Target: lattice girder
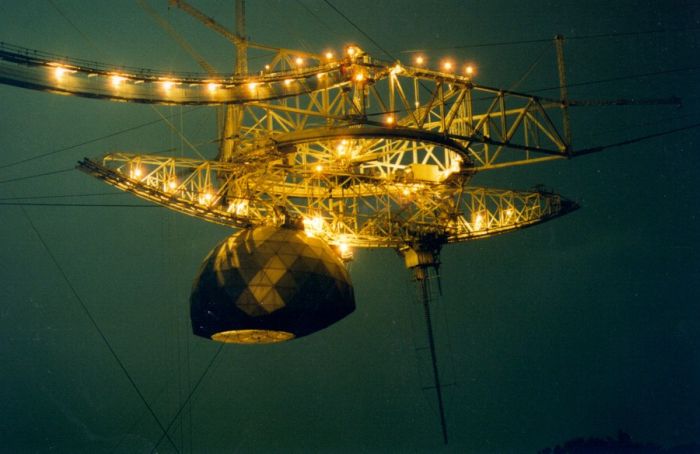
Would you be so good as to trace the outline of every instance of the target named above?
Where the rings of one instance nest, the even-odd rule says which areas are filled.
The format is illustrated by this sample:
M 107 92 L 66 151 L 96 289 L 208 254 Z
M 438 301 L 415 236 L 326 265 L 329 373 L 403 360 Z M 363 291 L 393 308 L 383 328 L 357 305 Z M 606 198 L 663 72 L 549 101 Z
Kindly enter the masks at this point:
M 303 224 L 307 233 L 322 238 L 331 244 L 345 244 L 357 247 L 402 247 L 426 235 L 439 236 L 446 242 L 459 242 L 523 228 L 564 214 L 575 208 L 574 204 L 553 193 L 542 191 L 526 192 L 470 187 L 468 176 L 457 174 L 442 182 L 341 172 L 325 171 L 301 171 L 296 167 L 285 165 L 285 158 L 266 162 L 264 166 L 253 164 L 247 165 L 177 158 L 121 154 L 107 155 L 101 165 L 87 159 L 80 164 L 82 169 L 112 185 L 163 206 L 212 222 L 237 227 L 260 225 L 278 225 L 291 222 Z
M 226 132 L 237 137 L 224 136 L 224 140 L 236 139 L 238 145 L 235 150 L 258 149 L 245 142 L 266 139 L 274 141 L 277 135 L 319 128 L 353 125 L 357 127 L 379 125 L 402 128 L 416 133 L 439 134 L 460 144 L 466 152 L 465 161 L 471 162 L 476 171 L 567 157 L 571 151 L 551 118 L 562 108 L 563 103 L 541 100 L 535 96 L 478 85 L 466 76 L 391 63 L 371 58 L 357 49 L 353 56 L 321 61 L 319 57 L 307 58 L 304 65 L 293 66 L 291 50 L 279 49 L 272 59 L 273 65 L 255 74 L 215 78 L 209 75 L 187 74 L 175 75 L 140 69 L 111 67 L 91 62 L 57 57 L 3 44 L 0 48 L 0 81 L 22 87 L 111 100 L 168 104 L 217 104 L 238 103 L 243 105 L 240 130 Z

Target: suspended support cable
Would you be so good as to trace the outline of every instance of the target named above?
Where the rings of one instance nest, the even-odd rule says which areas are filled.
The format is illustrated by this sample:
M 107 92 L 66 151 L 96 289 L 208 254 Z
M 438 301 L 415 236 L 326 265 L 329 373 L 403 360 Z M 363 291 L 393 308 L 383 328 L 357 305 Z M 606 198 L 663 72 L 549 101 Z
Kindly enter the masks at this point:
M 176 134 L 180 137 L 180 139 L 202 159 L 204 160 L 206 159 L 193 143 L 185 137 L 181 129 L 179 129 L 154 106 L 151 106 L 152 110 L 157 113 L 170 129 Z
M 153 454 L 156 452 L 158 447 L 165 437 L 169 438 L 168 432 L 174 423 L 179 417 L 184 408 L 188 405 L 191 399 L 198 388 L 218 357 L 223 348 L 226 343 L 221 343 L 205 369 L 189 393 L 187 397 L 182 403 L 180 407 L 167 426 L 161 436 L 155 444 L 151 452 Z
M 211 76 L 216 76 L 218 72 L 200 53 L 196 51 L 188 41 L 164 18 L 144 0 L 136 0 L 139 5 L 164 31 L 188 54 Z
M 133 388 L 160 428 L 164 432 L 161 438 L 166 437 L 177 453 L 179 451 L 176 446 L 152 408 L 114 349 L 106 336 L 73 285 L 41 234 L 22 205 L 20 208 L 35 234 L 39 240 L 47 254 L 59 272 L 64 281 L 90 322 L 93 326 Z
M 424 311 L 424 316 L 427 330 L 434 382 L 437 400 L 441 427 L 444 445 L 448 443 L 448 437 L 444 406 L 442 394 L 442 388 L 440 380 L 435 344 L 430 308 L 430 290 L 427 278 L 428 272 L 424 270 L 425 274 L 422 279 L 416 275 L 417 280 L 421 291 L 421 301 Z
M 373 38 L 368 34 L 364 31 L 347 16 L 335 6 L 328 0 L 324 0 L 325 3 L 343 18 L 359 32 L 364 36 L 381 51 L 393 60 L 397 59 L 392 54 L 392 53 L 387 50 Z
M 163 116 L 159 114 L 161 118 L 123 129 L 101 136 L 78 143 L 54 150 L 37 155 L 12 162 L 0 165 L 0 169 L 2 169 L 14 166 L 70 150 L 94 143 L 123 134 L 162 122 L 164 120 Z M 189 109 L 181 114 L 186 114 L 201 108 L 201 106 Z M 167 116 L 164 118 L 172 118 L 180 114 L 180 113 Z
M 637 74 L 607 78 L 603 79 L 573 83 L 567 83 L 565 87 L 567 88 L 590 85 L 634 79 L 683 72 L 700 70 L 700 65 L 696 66 L 692 66 L 681 68 L 677 68 Z M 559 89 L 562 87 L 559 85 L 542 88 L 538 88 L 533 90 L 526 90 L 530 93 Z
M 0 180 L 0 184 L 20 181 L 52 175 L 69 172 L 76 170 L 73 168 L 67 168 L 69 169 L 64 169 L 46 172 L 25 176 L 8 179 L 4 180 Z
M 334 30 L 304 3 L 300 0 L 295 0 L 297 4 L 298 4 L 310 15 L 318 22 L 326 28 L 329 32 L 334 33 L 335 33 L 335 30 Z
M 603 151 L 607 149 L 630 145 L 647 140 L 693 129 L 700 128 L 700 123 L 694 123 L 694 124 L 646 135 L 622 141 L 583 149 L 573 154 L 576 156 L 590 154 Z
M 510 46 L 552 42 L 550 38 L 534 38 L 534 39 L 493 42 L 441 47 L 435 47 L 420 49 L 411 49 L 397 51 L 401 53 L 411 53 L 438 50 L 449 50 L 488 47 Z M 636 36 L 653 34 L 674 33 L 680 33 L 691 32 L 700 30 L 700 26 L 683 28 L 651 30 L 628 32 L 608 33 L 572 36 L 566 36 L 566 40 L 577 40 L 596 39 L 616 37 Z

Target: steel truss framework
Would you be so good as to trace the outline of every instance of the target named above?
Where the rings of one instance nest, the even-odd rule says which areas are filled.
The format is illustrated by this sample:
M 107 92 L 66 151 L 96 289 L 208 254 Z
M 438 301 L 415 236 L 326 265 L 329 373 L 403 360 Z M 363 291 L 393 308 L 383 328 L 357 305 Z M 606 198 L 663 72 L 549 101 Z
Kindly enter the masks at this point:
M 477 85 L 470 77 L 373 59 L 354 46 L 348 47 L 342 59 L 275 48 L 269 64 L 256 75 L 237 75 L 225 78 L 209 75 L 169 75 L 143 70 L 111 68 L 82 61 L 62 59 L 6 45 L 0 47 L 0 81 L 14 85 L 82 96 L 143 103 L 235 105 L 236 127 L 225 129 L 221 141 L 230 145 L 214 160 L 202 160 L 112 152 L 97 161 L 85 159 L 79 167 L 110 184 L 166 207 L 213 222 L 238 227 L 295 222 L 332 244 L 362 247 L 403 247 L 429 235 L 450 243 L 479 238 L 532 225 L 567 213 L 577 206 L 553 193 L 542 191 L 521 192 L 473 187 L 470 180 L 477 172 L 570 157 L 572 152 L 565 138 L 557 131 L 564 103 L 525 94 Z

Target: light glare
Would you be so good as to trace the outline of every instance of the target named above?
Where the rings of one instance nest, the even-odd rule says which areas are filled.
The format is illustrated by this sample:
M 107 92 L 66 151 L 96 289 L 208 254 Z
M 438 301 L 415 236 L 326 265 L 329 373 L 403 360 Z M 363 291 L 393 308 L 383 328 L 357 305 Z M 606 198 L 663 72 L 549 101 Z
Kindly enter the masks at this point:
M 54 74 L 55 78 L 59 80 L 63 78 L 63 77 L 67 71 L 67 69 L 59 66 L 54 69 Z
M 125 77 L 117 75 L 112 75 L 110 78 L 112 86 L 116 88 L 120 87 L 125 80 Z

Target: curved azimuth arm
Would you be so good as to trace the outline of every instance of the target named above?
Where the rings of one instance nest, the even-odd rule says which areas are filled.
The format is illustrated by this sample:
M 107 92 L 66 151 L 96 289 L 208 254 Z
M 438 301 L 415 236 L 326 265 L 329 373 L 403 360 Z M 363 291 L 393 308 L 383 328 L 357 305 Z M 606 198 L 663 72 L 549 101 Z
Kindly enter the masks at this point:
M 569 147 L 558 130 L 561 123 L 561 104 L 530 95 L 477 85 L 469 77 L 374 60 L 355 47 L 348 48 L 348 55 L 340 59 L 330 59 L 316 66 L 295 65 L 289 54 L 283 59 L 276 55 L 276 67 L 257 75 L 238 75 L 222 79 L 193 74 L 174 76 L 151 71 L 124 68 L 119 69 L 84 61 L 62 59 L 25 49 L 2 44 L 0 48 L 0 82 L 29 88 L 88 97 L 144 103 L 179 104 L 241 104 L 241 123 L 236 133 L 244 150 L 246 140 L 267 140 L 273 142 L 290 133 L 324 137 L 324 128 L 340 127 L 401 129 L 411 138 L 420 136 L 429 143 L 432 136 L 440 135 L 457 146 L 449 147 L 461 154 L 465 165 L 474 171 L 567 158 Z
M 447 243 L 482 238 L 534 225 L 576 210 L 576 204 L 549 191 L 541 190 L 527 192 L 467 186 L 468 177 L 456 174 L 442 181 L 430 180 L 428 165 L 417 167 L 414 175 L 387 177 L 372 167 L 357 166 L 353 169 L 319 169 L 320 164 L 291 165 L 296 156 L 279 154 L 243 163 L 235 163 L 119 153 L 106 156 L 100 163 L 86 159 L 79 164 L 80 169 L 120 189 L 171 209 L 212 222 L 235 227 L 292 223 L 303 226 L 307 234 L 322 238 L 331 244 L 361 247 L 403 247 L 427 236 L 436 237 Z
M 194 74 L 168 75 L 151 71 L 111 67 L 83 61 L 63 59 L 3 44 L 0 48 L 0 82 L 35 89 L 111 100 L 169 104 L 236 104 L 241 118 L 234 135 L 224 132 L 220 141 L 236 141 L 235 154 L 213 161 L 118 153 L 105 156 L 100 163 L 85 159 L 80 168 L 118 188 L 167 207 L 212 222 L 238 227 L 295 223 L 332 244 L 365 247 L 402 247 L 430 236 L 450 243 L 480 238 L 533 225 L 573 211 L 577 205 L 545 190 L 525 192 L 470 187 L 471 176 L 480 171 L 568 157 L 569 147 L 559 132 L 562 104 L 526 94 L 476 85 L 469 77 L 375 60 L 352 45 L 344 57 L 306 66 L 302 57 L 278 53 L 273 67 L 256 75 L 240 74 L 220 79 Z
M 342 83 L 346 80 L 340 70 L 342 61 L 328 61 L 316 66 L 291 68 L 288 62 L 290 55 L 276 56 L 276 67 L 260 76 L 245 75 L 226 77 L 215 77 L 193 73 L 167 73 L 140 68 L 116 67 L 88 61 L 57 56 L 0 42 L 0 83 L 49 92 L 115 101 L 154 104 L 179 105 L 216 105 L 253 102 L 292 97 Z M 320 72 L 324 74 L 321 78 L 317 76 Z

